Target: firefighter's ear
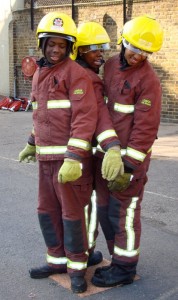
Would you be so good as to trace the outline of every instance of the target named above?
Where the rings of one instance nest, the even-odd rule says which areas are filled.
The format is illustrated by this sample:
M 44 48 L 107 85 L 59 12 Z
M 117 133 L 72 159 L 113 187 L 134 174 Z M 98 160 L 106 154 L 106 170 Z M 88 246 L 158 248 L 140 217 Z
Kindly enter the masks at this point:
M 82 56 L 83 55 L 83 51 L 82 47 L 79 47 L 78 50 L 79 56 Z

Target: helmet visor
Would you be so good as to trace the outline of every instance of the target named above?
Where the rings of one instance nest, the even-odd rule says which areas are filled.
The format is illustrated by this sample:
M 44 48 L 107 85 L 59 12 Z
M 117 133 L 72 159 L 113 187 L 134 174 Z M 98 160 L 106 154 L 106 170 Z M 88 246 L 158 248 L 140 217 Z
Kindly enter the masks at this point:
M 124 47 L 135 53 L 146 57 L 152 54 L 153 53 L 149 52 L 142 50 L 138 48 L 137 48 L 131 44 L 125 39 L 123 38 L 122 42 L 123 42 Z
M 99 50 L 101 51 L 110 50 L 110 46 L 109 43 L 104 43 L 106 44 L 98 44 L 85 46 L 88 48 L 85 52 L 82 53 L 87 53 L 91 51 L 95 51 Z
M 63 34 L 48 33 L 48 32 L 46 33 L 39 33 L 38 38 L 39 39 L 49 37 L 57 37 L 65 39 L 71 42 L 75 42 L 76 38 L 75 40 L 75 37 Z

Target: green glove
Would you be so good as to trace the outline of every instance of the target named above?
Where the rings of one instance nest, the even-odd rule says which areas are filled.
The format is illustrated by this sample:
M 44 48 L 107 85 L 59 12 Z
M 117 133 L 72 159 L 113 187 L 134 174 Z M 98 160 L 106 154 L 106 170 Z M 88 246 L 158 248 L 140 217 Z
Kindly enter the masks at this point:
M 63 183 L 64 183 L 77 180 L 82 174 L 82 168 L 80 162 L 75 160 L 69 159 L 65 159 L 63 164 L 60 169 L 58 175 L 58 182 Z
M 36 146 L 33 146 L 27 143 L 27 144 L 23 150 L 19 153 L 19 162 L 23 162 L 22 161 L 29 163 L 31 161 L 36 162 L 36 156 L 35 158 L 36 152 Z
M 102 163 L 102 167 L 101 171 L 102 175 L 103 178 L 108 180 L 109 181 L 114 180 L 118 175 L 122 175 L 124 172 L 124 167 L 121 156 L 120 148 L 118 147 L 116 148 L 111 148 L 106 152 Z
M 121 192 L 127 189 L 129 186 L 133 176 L 131 173 L 124 173 L 123 175 L 119 175 L 114 181 L 110 181 L 108 184 L 108 187 L 110 191 L 119 191 Z

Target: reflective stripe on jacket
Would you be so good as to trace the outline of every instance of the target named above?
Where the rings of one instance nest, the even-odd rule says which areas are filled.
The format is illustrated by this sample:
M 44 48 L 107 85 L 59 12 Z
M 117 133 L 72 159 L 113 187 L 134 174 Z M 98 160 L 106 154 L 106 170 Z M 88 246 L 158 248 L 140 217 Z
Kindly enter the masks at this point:
M 44 66 L 37 69 L 33 77 L 31 98 L 33 107 L 33 118 L 35 134 L 35 143 L 37 147 L 37 158 L 40 160 L 53 160 L 62 159 L 65 157 L 73 157 L 78 159 L 91 156 L 91 141 L 96 128 L 97 118 L 97 109 L 96 98 L 91 80 L 83 68 L 69 58 L 66 58 L 60 63 L 50 67 Z
M 97 73 L 96 73 L 91 69 L 87 67 L 85 69 L 90 77 L 92 81 L 96 97 L 98 110 L 98 116 L 95 134 L 94 136 L 97 141 L 106 152 L 108 148 L 112 146 L 120 144 L 118 137 L 114 129 L 110 116 L 104 97 L 104 88 L 102 80 L 100 78 Z M 80 60 L 77 62 L 80 63 Z
M 106 90 L 106 94 L 108 98 L 108 107 L 114 127 L 121 143 L 121 148 L 126 149 L 126 153 L 123 159 L 126 165 L 136 169 L 144 162 L 146 158 L 150 156 L 150 150 L 157 136 L 160 121 L 161 107 L 161 85 L 158 77 L 147 59 L 145 60 L 137 66 L 131 66 L 121 70 L 120 55 L 115 55 L 105 63 L 104 72 L 104 79 Z

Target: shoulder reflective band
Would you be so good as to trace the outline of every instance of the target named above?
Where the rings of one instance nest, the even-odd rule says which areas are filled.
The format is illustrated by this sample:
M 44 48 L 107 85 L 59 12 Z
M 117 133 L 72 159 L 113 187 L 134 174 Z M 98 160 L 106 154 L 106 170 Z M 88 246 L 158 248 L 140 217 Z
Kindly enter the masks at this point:
M 40 154 L 41 155 L 56 154 L 63 154 L 67 151 L 67 147 L 65 146 L 40 146 L 36 145 L 36 153 Z
M 134 105 L 126 105 L 115 103 L 114 106 L 114 111 L 120 112 L 123 113 L 133 113 L 134 111 Z
M 87 262 L 81 263 L 83 262 L 75 262 L 68 259 L 67 262 L 67 267 L 73 269 L 78 270 L 82 270 L 87 268 Z
M 58 257 L 60 258 L 53 257 L 47 254 L 46 257 L 47 262 L 49 263 L 61 265 L 67 264 L 67 258 L 65 257 Z
M 91 149 L 91 144 L 89 142 L 75 138 L 70 138 L 68 144 L 68 146 L 72 146 L 80 148 L 87 151 Z
M 104 140 L 108 138 L 116 136 L 117 138 L 117 135 L 115 131 L 116 130 L 110 129 L 108 130 L 107 130 L 98 135 L 97 138 L 98 143 L 100 143 Z
M 38 103 L 36 102 L 32 102 L 32 106 L 34 110 L 38 108 Z
M 146 154 L 132 148 L 128 147 L 127 150 L 127 154 L 126 152 L 127 156 L 128 156 L 140 161 L 143 162 L 146 156 Z
M 139 247 L 138 249 L 134 249 L 135 243 L 135 234 L 133 225 L 134 223 L 135 211 L 137 204 L 138 199 L 139 201 L 139 197 L 133 197 L 129 206 L 126 211 L 126 217 L 125 228 L 127 236 L 127 247 L 126 249 L 122 249 L 116 246 L 114 246 L 114 253 L 120 256 L 133 257 L 139 254 Z
M 48 109 L 63 108 L 70 108 L 71 106 L 71 104 L 69 100 L 51 100 L 47 102 L 47 107 Z

